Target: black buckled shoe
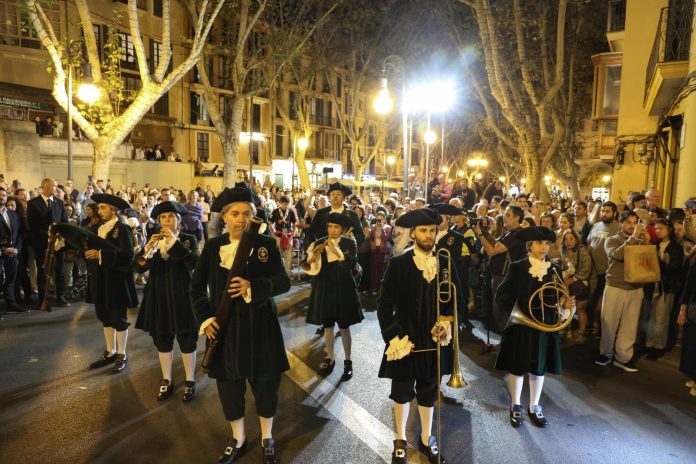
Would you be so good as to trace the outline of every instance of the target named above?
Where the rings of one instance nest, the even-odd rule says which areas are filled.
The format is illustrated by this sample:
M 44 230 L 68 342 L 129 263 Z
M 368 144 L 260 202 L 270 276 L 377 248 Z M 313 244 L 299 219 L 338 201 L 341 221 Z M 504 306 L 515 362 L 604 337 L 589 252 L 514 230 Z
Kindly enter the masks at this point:
M 116 355 L 109 352 L 105 350 L 102 354 L 96 361 L 92 362 L 89 366 L 90 369 L 94 369 L 103 367 L 109 364 L 114 363 L 116 359 Z
M 194 399 L 196 390 L 194 381 L 186 381 L 185 383 L 184 394 L 182 400 L 186 403 L 190 402 Z
M 325 376 L 330 374 L 333 370 L 335 366 L 335 359 L 327 358 L 325 358 L 319 367 L 319 374 Z
M 128 362 L 128 359 L 126 354 L 116 354 L 115 358 L 115 364 L 113 368 L 112 369 L 112 373 L 114 374 L 122 372 L 127 366 Z
M 216 464 L 231 464 L 238 460 L 245 452 L 247 447 L 247 441 L 240 447 L 236 447 L 237 443 L 237 440 L 233 438 L 229 438 L 225 449 L 222 455 L 216 462 Z
M 532 406 L 532 409 L 528 411 L 531 421 L 536 427 L 544 428 L 548 426 L 548 422 L 544 415 L 542 411 L 542 407 L 540 405 Z
M 53 305 L 56 307 L 70 307 L 70 302 L 63 296 L 60 297 L 58 297 L 55 304 Z
M 516 428 L 520 427 L 523 423 L 522 406 L 518 404 L 513 404 L 510 409 L 510 422 L 513 427 Z
M 157 398 L 158 401 L 163 401 L 169 398 L 173 394 L 174 390 L 174 386 L 172 381 L 166 379 L 162 379 L 160 383 L 159 392 Z
M 341 379 L 342 381 L 346 381 L 350 380 L 353 376 L 352 360 L 345 360 L 344 363 L 344 370 Z
M 422 453 L 426 455 L 430 463 L 435 464 L 447 464 L 446 459 L 440 455 L 438 446 L 437 441 L 435 436 L 430 436 L 427 445 L 423 444 L 421 439 L 419 437 L 419 449 Z
M 407 464 L 407 454 L 406 450 L 407 446 L 407 441 L 398 439 L 394 441 L 394 450 L 392 454 L 392 459 L 391 464 Z
M 277 460 L 275 454 L 275 441 L 271 438 L 267 439 L 262 439 L 263 464 L 277 464 Z

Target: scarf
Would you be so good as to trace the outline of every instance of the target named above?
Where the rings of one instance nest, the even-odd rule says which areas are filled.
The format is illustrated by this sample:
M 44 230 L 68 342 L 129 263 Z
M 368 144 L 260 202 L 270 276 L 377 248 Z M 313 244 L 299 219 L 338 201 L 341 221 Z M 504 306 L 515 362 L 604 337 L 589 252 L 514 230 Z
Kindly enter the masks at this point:
M 536 278 L 542 283 L 544 277 L 548 272 L 552 262 L 538 260 L 530 255 L 529 257 L 529 261 L 531 265 L 529 272 L 530 275 Z
M 98 236 L 103 239 L 107 239 L 106 238 L 110 231 L 111 231 L 118 221 L 118 217 L 114 217 L 108 221 L 98 227 Z

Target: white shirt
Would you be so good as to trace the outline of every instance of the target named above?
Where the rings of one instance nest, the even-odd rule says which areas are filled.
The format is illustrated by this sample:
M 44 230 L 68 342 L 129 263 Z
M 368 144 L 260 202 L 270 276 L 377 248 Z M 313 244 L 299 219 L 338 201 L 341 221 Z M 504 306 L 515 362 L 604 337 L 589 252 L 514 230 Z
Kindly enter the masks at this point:
M 40 194 L 40 195 L 44 201 L 44 202 L 48 207 L 48 202 L 54 200 L 54 197 L 52 196 L 47 197 L 43 195 L 43 193 Z
M 331 207 L 330 213 L 338 213 L 343 214 L 344 210 L 345 212 L 345 207 L 342 205 L 340 208 L 336 209 L 332 206 Z
M 0 214 L 10 230 L 10 238 L 12 235 L 12 228 L 8 213 L 7 214 L 7 209 L 4 205 L 0 210 Z
M 416 266 L 422 273 L 424 279 L 426 279 L 429 283 L 436 277 L 438 270 L 438 264 L 437 259 L 432 252 L 426 253 L 416 246 L 413 247 L 414 255 L 413 259 Z

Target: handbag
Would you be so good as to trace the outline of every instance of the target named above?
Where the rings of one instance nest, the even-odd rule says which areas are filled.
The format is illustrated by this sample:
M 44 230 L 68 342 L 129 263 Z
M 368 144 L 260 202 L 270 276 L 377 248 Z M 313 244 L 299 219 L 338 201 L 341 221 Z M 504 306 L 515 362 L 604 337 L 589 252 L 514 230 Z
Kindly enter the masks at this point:
M 696 303 L 692 303 L 688 305 L 687 314 L 687 320 L 692 323 L 696 323 Z
M 661 278 L 660 266 L 657 253 L 657 248 L 653 245 L 626 245 L 624 251 L 624 281 L 631 283 L 646 283 L 659 282 Z
M 590 295 L 590 290 L 589 286 L 583 281 L 578 280 L 572 283 L 569 287 L 569 291 L 570 295 L 575 297 L 579 301 L 583 301 L 588 299 Z

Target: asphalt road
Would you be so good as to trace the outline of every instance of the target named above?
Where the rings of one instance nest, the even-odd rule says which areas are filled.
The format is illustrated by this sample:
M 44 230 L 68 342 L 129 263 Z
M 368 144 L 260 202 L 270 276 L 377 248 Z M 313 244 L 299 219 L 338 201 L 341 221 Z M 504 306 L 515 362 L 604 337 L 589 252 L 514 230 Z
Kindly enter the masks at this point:
M 176 351 L 174 374 L 177 393 L 164 403 L 156 402 L 160 372 L 155 348 L 147 335 L 134 329 L 128 342 L 129 366 L 123 374 L 111 375 L 107 370 L 91 371 L 85 367 L 103 350 L 103 333 L 91 306 L 74 304 L 69 309 L 6 316 L 0 323 L 0 463 L 213 463 L 223 449 L 230 429 L 222 414 L 214 384 L 201 373 L 197 374 L 198 397 L 190 404 L 182 404 L 184 372 Z M 696 462 L 696 398 L 690 396 L 677 367 L 679 354 L 675 351 L 657 361 L 640 360 L 640 373 L 630 375 L 612 367 L 595 367 L 596 341 L 585 347 L 564 346 L 565 375 L 548 376 L 541 401 L 551 425 L 546 429 L 535 429 L 528 421 L 518 430 L 508 424 L 508 400 L 503 373 L 493 370 L 494 354 L 481 354 L 481 342 L 469 336 L 462 340 L 461 362 L 468 387 L 457 391 L 443 386 L 442 427 L 442 453 L 452 463 L 681 463 Z M 388 463 L 393 438 L 389 382 L 376 377 L 383 347 L 372 299 L 365 300 L 366 320 L 353 329 L 354 379 L 340 384 L 343 351 L 338 337 L 336 347 L 337 369 L 324 380 L 315 373 L 323 357 L 323 341 L 313 335 L 315 327 L 305 324 L 303 304 L 296 304 L 283 314 L 281 321 L 292 369 L 283 376 L 274 432 L 282 463 Z M 248 392 L 247 436 L 252 447 L 239 463 L 260 462 L 260 433 L 251 398 Z M 409 443 L 416 443 L 420 427 L 415 406 L 409 420 Z M 409 449 L 410 463 L 425 462 L 417 450 Z

